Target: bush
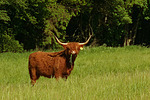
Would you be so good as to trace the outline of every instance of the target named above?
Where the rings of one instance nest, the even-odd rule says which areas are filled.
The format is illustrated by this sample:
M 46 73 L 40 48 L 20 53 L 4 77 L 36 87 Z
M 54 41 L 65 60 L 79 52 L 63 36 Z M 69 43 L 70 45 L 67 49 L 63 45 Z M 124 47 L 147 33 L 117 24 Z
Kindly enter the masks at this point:
M 23 50 L 23 45 L 18 43 L 20 42 L 16 40 L 11 38 L 9 35 L 2 35 L 2 37 L 0 39 L 1 40 L 0 47 L 0 52 L 22 52 Z

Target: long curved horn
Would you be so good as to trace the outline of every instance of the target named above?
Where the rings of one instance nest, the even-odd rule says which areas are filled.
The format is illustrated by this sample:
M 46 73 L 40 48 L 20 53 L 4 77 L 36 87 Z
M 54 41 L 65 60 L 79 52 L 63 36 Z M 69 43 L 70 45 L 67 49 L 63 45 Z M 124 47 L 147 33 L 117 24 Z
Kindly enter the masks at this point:
M 58 43 L 64 46 L 68 45 L 66 44 L 68 43 L 64 43 L 60 42 L 58 38 L 54 35 L 54 36 Z
M 89 41 L 91 39 L 92 35 L 90 35 L 87 41 L 83 43 L 79 43 L 79 45 L 86 45 Z

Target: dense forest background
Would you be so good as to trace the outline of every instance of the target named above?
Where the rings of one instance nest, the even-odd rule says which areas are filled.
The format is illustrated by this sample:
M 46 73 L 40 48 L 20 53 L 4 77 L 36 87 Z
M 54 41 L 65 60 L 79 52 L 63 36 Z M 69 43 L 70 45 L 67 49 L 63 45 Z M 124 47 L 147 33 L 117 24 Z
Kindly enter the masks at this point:
M 53 49 L 59 47 L 59 46 L 55 40 L 53 35 L 55 35 L 63 42 L 76 41 L 80 42 L 84 42 L 89 37 L 89 33 L 94 34 L 90 42 L 90 45 L 95 46 L 101 45 L 112 46 L 121 46 L 138 45 L 142 45 L 146 46 L 150 45 L 150 0 L 0 0 L 0 52 L 20 52 L 24 50 L 39 49 Z

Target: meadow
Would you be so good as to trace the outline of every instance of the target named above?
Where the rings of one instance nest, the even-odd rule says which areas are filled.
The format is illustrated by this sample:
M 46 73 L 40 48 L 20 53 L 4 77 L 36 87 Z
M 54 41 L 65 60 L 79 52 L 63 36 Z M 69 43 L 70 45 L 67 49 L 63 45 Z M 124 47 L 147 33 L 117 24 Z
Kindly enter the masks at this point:
M 94 48 L 85 47 L 83 51 L 80 52 L 75 62 L 74 68 L 71 74 L 65 82 L 62 78 L 57 82 L 55 78 L 51 79 L 43 77 L 39 79 L 33 88 L 30 83 L 30 79 L 28 69 L 28 56 L 33 52 L 15 53 L 1 53 L 0 56 L 0 100 L 150 100 L 150 48 L 143 47 L 137 46 L 122 47 L 114 48 L 110 47 L 106 47 L 100 46 L 102 47 L 92 47 Z

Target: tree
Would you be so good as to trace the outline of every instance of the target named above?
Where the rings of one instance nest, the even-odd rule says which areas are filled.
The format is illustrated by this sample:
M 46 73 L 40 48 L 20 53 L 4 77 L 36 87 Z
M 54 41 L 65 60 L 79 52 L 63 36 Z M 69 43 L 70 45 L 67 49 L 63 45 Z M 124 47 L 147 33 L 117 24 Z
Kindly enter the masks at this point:
M 144 19 L 146 13 L 145 13 L 148 9 L 148 1 L 146 0 L 134 0 L 130 1 L 127 1 L 125 2 L 126 8 L 128 12 L 128 13 L 132 19 L 132 23 L 126 23 L 125 26 L 126 33 L 125 36 L 124 46 L 128 45 L 132 45 L 135 44 L 135 40 L 137 36 L 137 33 L 140 28 L 141 27 L 139 27 L 143 20 L 143 17 Z
M 109 46 L 122 46 L 133 45 L 136 43 L 135 41 L 137 37 L 137 32 L 139 36 L 138 30 L 141 28 L 140 26 L 143 21 L 144 17 L 149 18 L 146 14 L 148 14 L 149 9 L 148 8 L 148 0 L 104 0 L 93 0 L 88 4 L 90 4 L 88 8 L 86 9 L 82 9 L 83 11 L 79 13 L 79 16 L 77 16 L 78 18 L 71 19 L 74 21 L 69 21 L 73 23 L 68 24 L 71 26 L 76 25 L 74 29 L 72 29 L 72 33 L 76 32 L 80 32 L 82 34 L 77 34 L 77 36 L 83 37 L 82 33 L 85 33 L 87 29 L 89 24 L 91 25 L 94 31 L 94 32 L 96 43 L 101 44 L 105 43 Z M 71 27 L 67 26 L 70 28 L 68 29 L 69 31 Z M 77 24 L 73 22 L 78 22 Z M 83 29 L 85 32 L 82 32 Z M 87 6 L 82 7 L 83 8 Z
M 0 52 L 9 51 L 13 51 L 13 49 L 9 47 L 11 43 L 19 49 L 22 50 L 21 47 L 27 50 L 39 48 L 46 49 L 59 47 L 53 36 L 55 35 L 63 41 L 67 42 L 68 41 L 76 41 L 83 42 L 89 37 L 89 33 L 93 32 L 93 45 L 99 45 L 106 44 L 109 46 L 124 46 L 138 44 L 142 44 L 144 43 L 149 44 L 150 38 L 149 32 L 150 10 L 150 4 L 148 0 L 89 0 L 1 0 L 0 3 L 0 37 L 1 41 L 0 46 Z M 6 41 L 8 39 L 10 43 Z
M 23 50 L 22 45 L 21 46 L 17 40 L 15 40 L 14 36 L 10 22 L 11 22 L 11 19 L 8 12 L 9 12 L 7 8 L 7 7 L 9 4 L 9 2 L 4 0 L 5 1 L 1 0 L 0 3 L 0 9 L 1 7 L 0 12 L 0 27 L 1 25 L 0 30 L 0 42 L 1 40 L 0 45 L 0 52 L 6 52 L 10 51 L 17 52 L 21 52 Z

